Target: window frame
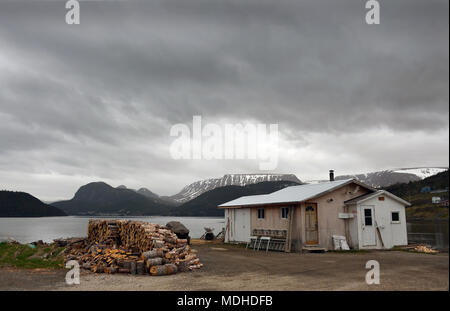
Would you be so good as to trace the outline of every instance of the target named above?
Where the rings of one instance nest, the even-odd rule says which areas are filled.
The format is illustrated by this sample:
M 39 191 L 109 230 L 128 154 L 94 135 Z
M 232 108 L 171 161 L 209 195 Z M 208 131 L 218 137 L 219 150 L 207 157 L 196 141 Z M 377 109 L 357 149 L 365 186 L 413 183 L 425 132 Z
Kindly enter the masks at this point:
M 397 224 L 401 223 L 400 218 L 400 211 L 391 211 L 391 223 L 396 224 Z M 398 215 L 398 220 L 393 220 L 393 215 L 394 213 Z
M 363 208 L 364 218 L 363 217 L 364 221 L 364 226 L 373 226 L 373 209 L 368 207 L 364 207 L 366 208 Z M 370 216 L 368 216 L 366 214 L 366 210 L 370 211 Z M 370 217 L 370 224 L 367 224 L 367 219 Z
M 257 219 L 260 220 L 265 219 L 265 212 L 264 208 L 258 208 L 257 211 Z M 262 217 L 260 217 L 261 215 L 262 213 Z
M 280 211 L 280 215 L 281 219 L 287 220 L 289 217 L 289 207 L 281 207 Z M 283 214 L 285 214 L 285 217 L 283 217 Z M 282 212 L 285 211 L 285 213 Z

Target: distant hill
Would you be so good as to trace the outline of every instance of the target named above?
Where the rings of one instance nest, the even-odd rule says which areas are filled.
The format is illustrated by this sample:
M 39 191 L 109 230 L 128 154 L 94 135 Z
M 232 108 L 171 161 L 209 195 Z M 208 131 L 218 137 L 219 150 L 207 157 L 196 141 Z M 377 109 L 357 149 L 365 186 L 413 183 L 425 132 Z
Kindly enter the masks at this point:
M 171 209 L 170 214 L 176 216 L 223 216 L 225 212 L 221 209 L 218 209 L 217 206 L 223 203 L 233 200 L 242 196 L 262 194 L 267 194 L 284 188 L 290 186 L 299 185 L 300 183 L 292 181 L 271 181 L 267 182 L 264 182 L 242 186 L 227 186 L 221 187 L 208 191 L 185 203 L 177 207 Z
M 360 174 L 339 175 L 334 178 L 337 180 L 342 180 L 347 179 L 354 178 L 363 182 L 373 187 L 378 188 L 383 188 L 392 185 L 400 183 L 407 183 L 413 181 L 419 181 L 444 171 L 448 170 L 448 167 L 418 167 L 414 168 L 402 168 L 372 172 Z M 316 180 L 312 181 L 304 181 L 307 183 L 313 183 L 322 182 L 328 180 Z
M 231 186 L 243 186 L 270 181 L 290 181 L 300 183 L 302 182 L 293 174 L 227 174 L 220 178 L 212 178 L 195 182 L 186 186 L 178 193 L 168 198 L 180 203 L 185 203 L 197 197 L 206 192 L 220 187 Z
M 155 193 L 151 191 L 147 188 L 143 187 L 137 190 L 129 188 L 124 185 L 119 185 L 119 186 L 115 188 L 120 189 L 126 189 L 134 191 L 137 193 L 146 197 L 152 201 L 156 204 L 166 205 L 175 206 L 180 205 L 180 203 L 166 196 L 160 196 Z
M 55 202 L 52 205 L 60 208 L 70 215 L 130 215 L 134 216 L 145 215 L 160 215 L 165 214 L 172 205 L 167 204 L 156 197 L 147 197 L 131 189 L 127 189 L 124 185 L 115 188 L 103 182 L 93 182 L 79 188 L 71 200 Z
M 159 196 L 148 189 L 146 188 L 141 188 L 136 191 L 136 192 L 140 194 L 149 198 L 159 198 Z
M 426 178 L 422 180 L 405 183 L 401 183 L 395 184 L 384 188 L 388 191 L 398 196 L 403 197 L 408 197 L 406 196 L 417 194 L 421 192 L 422 188 L 426 187 L 430 187 L 431 190 L 440 190 L 449 188 L 449 171 L 448 170 Z
M 445 171 L 419 181 L 395 184 L 385 188 L 388 191 L 406 200 L 412 204 L 412 206 L 406 209 L 406 216 L 408 221 L 421 221 L 425 220 L 432 221 L 448 221 L 449 217 L 449 211 L 448 207 L 444 207 L 439 204 L 432 204 L 432 198 L 436 196 L 441 198 L 443 200 L 448 200 L 449 196 L 449 170 Z M 421 190 L 425 188 L 429 188 L 430 192 Z
M 29 194 L 24 192 L 0 191 L 0 217 L 34 217 L 57 216 L 66 216 L 67 214 L 59 208 L 46 204 L 40 201 L 40 200 Z

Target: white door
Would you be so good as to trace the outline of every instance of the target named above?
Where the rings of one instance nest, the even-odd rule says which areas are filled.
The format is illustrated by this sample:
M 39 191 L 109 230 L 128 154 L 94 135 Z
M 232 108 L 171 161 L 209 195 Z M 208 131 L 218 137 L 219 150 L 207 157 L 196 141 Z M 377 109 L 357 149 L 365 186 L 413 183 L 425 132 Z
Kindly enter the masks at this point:
M 360 212 L 362 227 L 362 245 L 365 246 L 375 246 L 376 244 L 376 235 L 374 211 L 374 207 L 372 206 L 361 206 L 360 208 Z
M 234 235 L 234 240 L 237 241 L 242 242 L 246 242 L 249 240 L 250 236 L 250 209 L 246 208 L 247 209 L 235 209 L 234 212 L 234 222 L 235 226 Z

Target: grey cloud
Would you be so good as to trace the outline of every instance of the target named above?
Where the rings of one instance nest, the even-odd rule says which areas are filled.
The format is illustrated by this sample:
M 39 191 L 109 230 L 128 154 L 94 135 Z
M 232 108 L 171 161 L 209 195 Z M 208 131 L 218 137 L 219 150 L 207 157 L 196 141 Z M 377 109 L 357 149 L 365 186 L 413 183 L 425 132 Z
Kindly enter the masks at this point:
M 308 137 L 299 137 L 298 133 L 327 133 L 339 136 L 351 133 L 386 129 L 392 133 L 427 133 L 431 135 L 442 135 L 442 129 L 448 129 L 448 64 L 448 1 L 382 1 L 381 25 L 369 26 L 364 23 L 364 3 L 358 0 L 338 1 L 319 1 L 161 0 L 157 1 L 81 1 L 81 26 L 69 26 L 64 23 L 64 1 L 0 1 L 0 120 L 9 120 L 2 124 L 0 172 L 52 171 L 67 175 L 94 176 L 116 180 L 128 176 L 144 186 L 157 175 L 166 180 L 179 175 L 176 188 L 199 178 L 235 171 L 256 170 L 247 162 L 210 165 L 172 161 L 168 154 L 170 125 L 180 122 L 190 123 L 195 113 L 216 120 L 225 119 L 237 122 L 246 119 L 280 124 L 280 130 L 294 149 L 308 145 Z M 406 155 L 399 149 L 398 154 L 381 162 L 377 155 L 367 161 L 385 168 Z M 285 171 L 296 170 L 293 163 L 280 163 Z M 156 185 L 161 192 L 175 192 L 167 186 Z M 448 162 L 448 153 L 441 156 L 441 162 Z M 417 139 L 411 148 L 421 149 Z M 20 165 L 8 165 L 14 158 Z M 415 163 L 421 159 L 409 159 Z

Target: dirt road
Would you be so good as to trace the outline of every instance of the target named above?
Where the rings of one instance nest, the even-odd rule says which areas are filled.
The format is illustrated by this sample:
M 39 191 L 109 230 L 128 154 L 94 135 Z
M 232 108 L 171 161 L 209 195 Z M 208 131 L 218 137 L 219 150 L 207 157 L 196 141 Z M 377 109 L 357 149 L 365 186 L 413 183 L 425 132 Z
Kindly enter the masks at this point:
M 225 245 L 198 245 L 199 256 L 204 267 L 198 271 L 161 277 L 95 274 L 86 272 L 81 273 L 81 284 L 69 286 L 64 283 L 65 271 L 33 271 L 0 269 L 0 290 L 22 289 L 27 290 L 195 290 L 449 290 L 448 270 L 449 264 L 448 254 L 429 255 L 396 251 L 377 251 L 365 253 L 354 253 L 292 254 L 269 252 L 269 253 L 246 250 L 240 247 Z M 381 276 L 379 285 L 367 285 L 364 280 L 368 270 L 364 267 L 368 260 L 377 260 L 380 264 Z

